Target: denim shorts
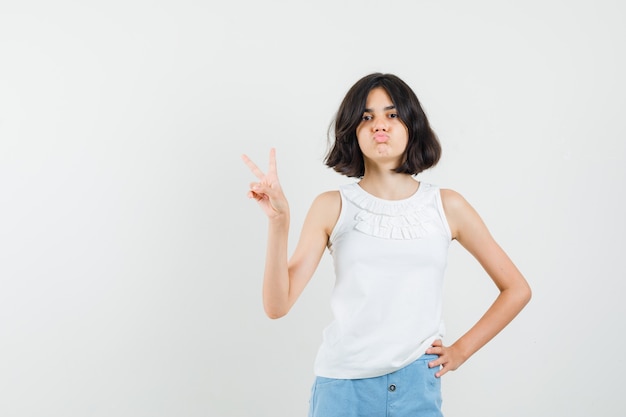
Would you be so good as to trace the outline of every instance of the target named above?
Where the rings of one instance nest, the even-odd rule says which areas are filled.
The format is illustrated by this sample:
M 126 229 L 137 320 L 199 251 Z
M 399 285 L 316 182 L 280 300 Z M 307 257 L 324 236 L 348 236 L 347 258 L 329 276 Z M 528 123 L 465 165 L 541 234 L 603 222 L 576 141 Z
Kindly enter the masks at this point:
M 442 417 L 441 408 L 442 403 L 440 378 L 434 377 L 439 367 L 429 368 L 428 363 L 437 358 L 437 355 L 423 355 L 411 364 L 399 370 L 389 374 L 373 378 L 355 379 L 334 379 L 316 376 L 311 392 L 309 417 Z

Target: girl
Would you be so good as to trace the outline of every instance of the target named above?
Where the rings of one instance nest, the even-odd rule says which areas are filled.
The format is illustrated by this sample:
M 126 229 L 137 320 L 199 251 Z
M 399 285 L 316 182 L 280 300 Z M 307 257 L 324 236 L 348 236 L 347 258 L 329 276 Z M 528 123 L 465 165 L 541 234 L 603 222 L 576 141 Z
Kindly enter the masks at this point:
M 275 150 L 270 151 L 269 169 L 265 174 L 244 154 L 243 160 L 259 180 L 251 184 L 248 196 L 257 201 L 269 219 L 268 242 L 263 287 L 263 306 L 269 318 L 280 318 L 289 311 L 313 275 L 326 247 L 333 258 L 336 280 L 331 302 L 334 320 L 325 330 L 315 363 L 316 378 L 311 396 L 309 417 L 418 416 L 441 416 L 440 377 L 449 371 L 455 370 L 506 326 L 530 300 L 531 292 L 526 280 L 492 237 L 478 214 L 459 193 L 417 181 L 414 176 L 438 163 L 441 152 L 440 145 L 415 94 L 407 84 L 392 74 L 373 73 L 361 79 L 348 91 L 335 117 L 335 141 L 325 159 L 327 165 L 343 175 L 359 178 L 359 181 L 319 195 L 314 201 L 305 219 L 299 241 L 292 256 L 288 257 L 289 208 L 277 176 Z M 442 298 L 443 278 L 449 244 L 455 239 L 475 257 L 501 292 L 481 319 L 461 337 L 449 346 L 443 344 Z

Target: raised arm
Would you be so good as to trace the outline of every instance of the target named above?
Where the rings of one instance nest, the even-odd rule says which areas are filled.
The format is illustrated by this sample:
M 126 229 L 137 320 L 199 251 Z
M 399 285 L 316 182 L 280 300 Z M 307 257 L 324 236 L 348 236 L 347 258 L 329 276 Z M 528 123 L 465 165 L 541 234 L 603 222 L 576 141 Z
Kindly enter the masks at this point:
M 472 328 L 449 347 L 445 347 L 440 341 L 436 341 L 426 352 L 439 355 L 438 359 L 430 363 L 431 366 L 443 366 L 436 376 L 440 376 L 457 368 L 496 335 L 520 312 L 530 299 L 531 291 L 527 282 L 508 256 L 492 237 L 479 215 L 461 195 L 451 190 L 442 190 L 441 195 L 444 208 L 454 238 L 474 256 L 494 282 L 500 293 L 494 302 L 486 312 Z
M 259 181 L 250 184 L 249 197 L 256 200 L 268 217 L 268 236 L 263 284 L 263 303 L 266 314 L 273 319 L 282 317 L 289 311 L 310 280 L 318 265 L 327 243 L 330 232 L 338 216 L 340 204 L 340 198 L 337 192 L 329 192 L 322 194 L 315 199 L 305 219 L 298 244 L 291 258 L 288 260 L 288 240 L 290 219 L 288 203 L 278 180 L 275 151 L 271 149 L 268 173 L 264 174 L 245 154 L 241 157 Z

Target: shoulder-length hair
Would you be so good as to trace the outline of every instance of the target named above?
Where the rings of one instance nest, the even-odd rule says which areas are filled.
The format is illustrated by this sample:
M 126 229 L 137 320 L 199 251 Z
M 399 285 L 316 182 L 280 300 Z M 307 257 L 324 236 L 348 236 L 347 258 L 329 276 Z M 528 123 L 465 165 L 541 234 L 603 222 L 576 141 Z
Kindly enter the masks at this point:
M 329 140 L 334 125 L 334 142 L 331 146 L 324 160 L 325 164 L 340 173 L 349 177 L 362 177 L 364 173 L 364 164 L 363 155 L 357 142 L 356 129 L 361 122 L 369 92 L 374 88 L 381 87 L 386 90 L 396 108 L 399 117 L 408 129 L 408 142 L 403 157 L 403 161 L 401 165 L 394 169 L 394 172 L 415 175 L 437 164 L 441 155 L 441 145 L 432 129 L 416 95 L 406 83 L 393 74 L 373 73 L 362 78 L 352 86 L 342 101 L 335 118 L 329 129 Z

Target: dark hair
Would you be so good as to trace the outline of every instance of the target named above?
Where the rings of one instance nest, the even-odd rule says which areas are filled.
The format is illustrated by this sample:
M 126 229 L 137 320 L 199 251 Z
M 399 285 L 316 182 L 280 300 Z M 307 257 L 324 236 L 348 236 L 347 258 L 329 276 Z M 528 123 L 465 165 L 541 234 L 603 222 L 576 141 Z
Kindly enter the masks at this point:
M 362 78 L 353 85 L 344 98 L 339 108 L 334 121 L 329 128 L 329 140 L 333 126 L 335 139 L 325 158 L 325 164 L 340 173 L 349 177 L 362 177 L 364 173 L 364 163 L 363 156 L 357 141 L 356 130 L 361 121 L 369 92 L 374 88 L 381 87 L 387 92 L 396 108 L 399 117 L 408 129 L 408 141 L 402 163 L 394 172 L 415 175 L 437 164 L 441 155 L 441 145 L 432 129 L 416 95 L 406 83 L 393 74 L 373 73 Z

